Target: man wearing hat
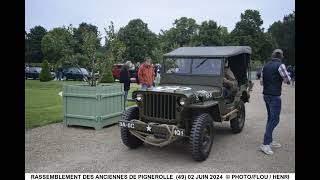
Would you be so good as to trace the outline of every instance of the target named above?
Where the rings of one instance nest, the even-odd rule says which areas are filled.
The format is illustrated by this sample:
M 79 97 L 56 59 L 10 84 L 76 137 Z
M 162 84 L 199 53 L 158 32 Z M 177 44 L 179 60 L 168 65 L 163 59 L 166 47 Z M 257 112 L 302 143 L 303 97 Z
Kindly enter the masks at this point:
M 263 86 L 263 95 L 267 110 L 268 116 L 267 123 L 263 143 L 260 148 L 263 152 L 269 155 L 273 154 L 272 148 L 277 148 L 282 146 L 280 144 L 273 140 L 272 135 L 273 131 L 279 122 L 279 118 L 281 110 L 281 93 L 282 81 L 290 85 L 290 77 L 286 69 L 285 65 L 281 62 L 283 58 L 283 52 L 280 48 L 273 51 L 271 60 L 265 64 L 262 70 L 261 77 L 260 81 Z

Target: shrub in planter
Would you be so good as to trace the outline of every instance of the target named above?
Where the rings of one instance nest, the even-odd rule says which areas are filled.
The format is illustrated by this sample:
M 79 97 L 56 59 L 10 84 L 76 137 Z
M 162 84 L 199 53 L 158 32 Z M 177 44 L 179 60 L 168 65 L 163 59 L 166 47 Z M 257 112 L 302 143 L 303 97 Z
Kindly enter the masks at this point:
M 107 67 L 105 70 L 105 71 L 102 76 L 100 80 L 100 83 L 113 83 L 114 81 L 114 80 L 111 70 Z
M 44 82 L 53 80 L 51 79 L 51 75 L 48 62 L 47 60 L 44 60 L 42 64 L 42 69 L 39 75 L 39 77 L 40 81 Z

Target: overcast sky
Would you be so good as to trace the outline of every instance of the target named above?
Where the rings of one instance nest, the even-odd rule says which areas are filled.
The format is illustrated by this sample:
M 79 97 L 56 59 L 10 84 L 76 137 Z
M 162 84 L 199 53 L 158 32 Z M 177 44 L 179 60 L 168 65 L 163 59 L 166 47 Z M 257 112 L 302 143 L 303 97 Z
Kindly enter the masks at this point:
M 247 9 L 252 9 L 259 10 L 264 23 L 263 26 L 266 30 L 274 21 L 282 20 L 283 16 L 293 12 L 295 9 L 295 0 L 25 0 L 25 28 L 29 33 L 29 29 L 39 24 L 48 30 L 53 28 L 71 24 L 76 27 L 82 22 L 90 23 L 97 26 L 102 36 L 105 36 L 104 27 L 110 26 L 110 21 L 114 21 L 115 31 L 126 25 L 131 19 L 139 18 L 148 24 L 148 28 L 157 34 L 159 33 L 161 29 L 166 30 L 172 27 L 174 20 L 184 16 L 195 19 L 199 25 L 204 20 L 215 20 L 219 25 L 227 27 L 229 32 L 234 28 L 236 22 L 240 21 L 240 14 Z

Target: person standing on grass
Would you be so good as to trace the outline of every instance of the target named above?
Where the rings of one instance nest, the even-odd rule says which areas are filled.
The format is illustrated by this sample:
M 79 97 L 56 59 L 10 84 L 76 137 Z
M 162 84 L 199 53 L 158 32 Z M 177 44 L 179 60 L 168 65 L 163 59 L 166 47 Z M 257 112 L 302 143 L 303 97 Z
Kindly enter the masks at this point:
M 61 81 L 62 79 L 63 69 L 61 65 L 59 65 L 58 70 L 58 80 Z
M 141 89 L 144 90 L 148 88 L 152 88 L 154 83 L 154 68 L 151 62 L 151 58 L 149 57 L 145 57 L 145 62 L 141 65 L 140 65 L 138 73 L 139 82 L 141 85 Z
M 275 49 L 272 54 L 272 59 L 266 64 L 264 66 L 262 70 L 261 77 L 260 81 L 263 86 L 263 95 L 266 106 L 268 116 L 267 121 L 264 137 L 263 143 L 260 147 L 261 151 L 268 155 L 272 155 L 274 151 L 270 148 L 282 147 L 280 146 L 282 145 L 274 141 L 272 135 L 273 131 L 279 122 L 279 118 L 281 110 L 281 101 L 282 81 L 290 85 L 290 77 L 287 71 L 285 65 L 281 61 L 283 58 L 283 51 L 280 49 Z
M 131 62 L 129 61 L 127 61 L 122 68 L 122 69 L 120 73 L 120 83 L 123 83 L 124 85 L 124 108 L 127 100 L 128 92 L 130 89 L 130 85 L 131 81 L 130 80 L 129 69 L 131 66 Z

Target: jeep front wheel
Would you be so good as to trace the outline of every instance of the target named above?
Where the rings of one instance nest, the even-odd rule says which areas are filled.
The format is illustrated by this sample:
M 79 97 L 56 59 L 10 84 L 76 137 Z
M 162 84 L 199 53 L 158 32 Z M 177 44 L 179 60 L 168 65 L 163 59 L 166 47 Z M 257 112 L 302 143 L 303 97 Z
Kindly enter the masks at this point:
M 207 159 L 211 150 L 213 142 L 213 121 L 210 115 L 205 113 L 204 113 L 197 116 L 196 117 L 193 122 L 190 134 L 190 140 L 189 138 L 190 144 L 190 149 L 192 156 L 195 161 L 203 161 Z
M 139 139 L 130 133 L 129 129 L 126 127 L 121 127 L 121 138 L 123 143 L 128 147 L 132 149 L 136 148 L 142 145 L 143 143 L 143 141 Z M 139 108 L 137 107 L 132 107 L 128 109 L 127 109 L 123 115 L 123 119 L 129 121 L 130 121 L 133 119 L 138 119 L 139 117 Z
M 235 118 L 230 121 L 231 128 L 233 133 L 240 133 L 242 130 L 244 126 L 245 122 L 245 106 L 243 101 L 241 99 L 239 103 L 239 104 L 237 117 Z

